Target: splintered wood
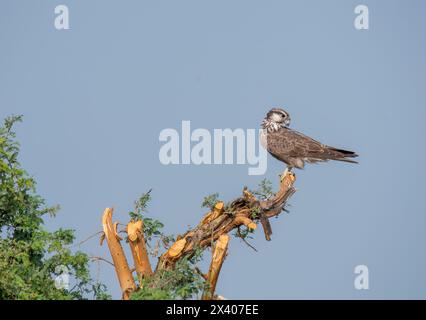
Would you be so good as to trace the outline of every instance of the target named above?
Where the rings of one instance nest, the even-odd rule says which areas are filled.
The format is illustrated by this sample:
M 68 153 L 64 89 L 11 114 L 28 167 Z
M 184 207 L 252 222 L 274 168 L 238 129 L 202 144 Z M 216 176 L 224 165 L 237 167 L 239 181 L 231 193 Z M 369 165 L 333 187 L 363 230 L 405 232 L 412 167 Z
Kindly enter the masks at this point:
M 219 237 L 214 247 L 211 264 L 207 275 L 207 279 L 209 286 L 207 290 L 203 293 L 202 300 L 208 300 L 214 298 L 214 294 L 219 274 L 223 263 L 226 256 L 228 247 L 229 239 L 229 235 L 224 234 Z
M 177 260 L 184 256 L 191 257 L 197 248 L 203 249 L 212 245 L 222 235 L 227 234 L 234 229 L 243 225 L 252 230 L 256 229 L 258 222 L 263 222 L 265 237 L 268 241 L 272 232 L 270 229 L 269 218 L 276 216 L 281 213 L 286 202 L 295 192 L 294 186 L 295 176 L 292 172 L 287 172 L 281 179 L 280 189 L 272 198 L 264 201 L 260 201 L 248 190 L 244 188 L 242 197 L 235 199 L 225 211 L 225 206 L 223 202 L 217 202 L 210 212 L 204 215 L 199 224 L 193 229 L 178 237 L 178 239 L 167 252 L 161 256 L 157 265 L 157 269 L 169 268 L 173 268 Z M 257 216 L 252 214 L 257 212 Z
M 208 247 L 212 247 L 212 259 L 208 274 L 204 276 L 209 284 L 209 289 L 203 293 L 202 299 L 216 299 L 215 290 L 219 274 L 227 252 L 230 232 L 243 226 L 251 230 L 257 229 L 257 223 L 261 223 L 266 239 L 269 240 L 272 233 L 269 218 L 276 216 L 282 212 L 287 201 L 295 192 L 294 184 L 296 175 L 287 171 L 281 180 L 279 191 L 268 200 L 260 201 L 248 190 L 244 188 L 242 196 L 233 201 L 225 207 L 224 202 L 220 201 L 215 204 L 211 211 L 204 215 L 199 224 L 194 228 L 179 236 L 169 249 L 159 257 L 155 272 L 164 269 L 173 269 L 177 261 L 184 257 L 192 257 L 198 249 L 204 250 Z M 128 299 L 131 293 L 137 289 L 136 285 L 124 254 L 117 231 L 117 223 L 112 224 L 112 209 L 106 208 L 102 218 L 104 234 L 102 238 L 106 239 L 123 294 L 123 299 Z M 127 237 L 135 265 L 134 269 L 140 280 L 153 274 L 146 247 L 146 243 L 143 233 L 143 220 L 130 221 L 126 227 Z
M 236 216 L 234 220 L 235 225 L 237 226 L 244 225 L 250 229 L 254 230 L 255 228 L 256 230 L 257 226 L 255 222 L 248 218 L 244 216 Z
M 212 211 L 206 214 L 203 218 L 200 223 L 200 225 L 205 224 L 215 219 L 220 216 L 223 212 L 224 208 L 224 202 L 220 201 L 216 203 Z
M 152 275 L 152 270 L 147 251 L 146 246 L 145 240 L 143 234 L 143 220 L 138 220 L 129 222 L 127 226 L 127 231 L 129 243 L 135 266 L 135 269 L 138 275 L 139 279 L 142 279 L 143 277 Z
M 125 300 L 129 299 L 130 294 L 136 289 L 136 285 L 131 272 L 128 266 L 127 260 L 122 247 L 120 243 L 121 238 L 118 236 L 116 226 L 117 228 L 117 224 L 112 224 L 112 216 L 113 212 L 112 208 L 106 208 L 103 215 L 102 220 L 103 230 L 114 265 L 119 282 L 122 292 L 122 298 Z
M 186 239 L 180 239 L 173 244 L 166 253 L 165 255 L 166 255 L 172 259 L 177 259 L 180 255 L 186 244 Z

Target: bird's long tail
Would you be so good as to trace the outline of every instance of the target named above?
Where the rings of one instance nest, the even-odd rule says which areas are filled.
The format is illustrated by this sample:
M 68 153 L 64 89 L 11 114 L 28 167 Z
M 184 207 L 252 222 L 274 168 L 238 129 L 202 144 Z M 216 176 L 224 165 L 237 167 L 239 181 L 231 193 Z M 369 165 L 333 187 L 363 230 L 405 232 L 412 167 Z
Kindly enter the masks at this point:
M 334 156 L 333 160 L 342 161 L 352 163 L 359 163 L 356 161 L 349 158 L 355 158 L 359 155 L 352 151 L 341 149 L 330 147 L 328 149 Z

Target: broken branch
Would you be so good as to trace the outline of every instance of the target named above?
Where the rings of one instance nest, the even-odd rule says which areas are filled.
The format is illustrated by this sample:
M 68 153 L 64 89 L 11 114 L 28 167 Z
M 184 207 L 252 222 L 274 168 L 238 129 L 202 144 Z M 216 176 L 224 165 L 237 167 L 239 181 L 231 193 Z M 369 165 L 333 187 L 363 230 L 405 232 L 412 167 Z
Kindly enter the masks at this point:
M 117 236 L 116 229 L 116 224 L 112 224 L 112 218 L 113 210 L 110 208 L 106 208 L 103 215 L 102 220 L 103 229 L 108 246 L 113 262 L 120 285 L 122 291 L 122 295 L 123 299 L 128 300 L 130 293 L 136 290 L 136 285 L 133 278 L 132 274 L 128 266 L 127 260 L 122 247 L 119 241 L 120 238 Z
M 156 270 L 164 268 L 173 268 L 176 261 L 185 256 L 191 257 L 194 253 L 196 248 L 204 248 L 210 246 L 224 234 L 228 234 L 231 230 L 243 225 L 251 229 L 256 229 L 256 222 L 261 221 L 266 219 L 269 225 L 268 219 L 278 215 L 283 209 L 287 201 L 295 191 L 293 185 L 295 181 L 295 175 L 291 172 L 287 172 L 281 180 L 279 191 L 270 199 L 264 201 L 260 201 L 249 191 L 245 188 L 243 191 L 243 196 L 233 201 L 225 212 L 223 202 L 218 202 L 212 210 L 202 218 L 201 222 L 193 229 L 178 237 L 178 240 L 173 244 L 169 250 L 160 257 Z M 269 240 L 272 231 L 264 229 L 266 239 Z M 265 229 L 265 223 L 261 223 L 263 224 Z
M 140 279 L 146 276 L 152 275 L 152 270 L 147 251 L 146 247 L 146 243 L 143 234 L 143 220 L 138 220 L 129 222 L 127 226 L 127 231 L 129 243 L 135 265 L 135 269 Z
M 213 251 L 211 264 L 209 270 L 207 277 L 207 281 L 210 287 L 203 293 L 202 300 L 210 300 L 214 298 L 214 294 L 219 274 L 223 263 L 226 256 L 229 240 L 229 235 L 224 234 L 219 237 L 216 243 Z

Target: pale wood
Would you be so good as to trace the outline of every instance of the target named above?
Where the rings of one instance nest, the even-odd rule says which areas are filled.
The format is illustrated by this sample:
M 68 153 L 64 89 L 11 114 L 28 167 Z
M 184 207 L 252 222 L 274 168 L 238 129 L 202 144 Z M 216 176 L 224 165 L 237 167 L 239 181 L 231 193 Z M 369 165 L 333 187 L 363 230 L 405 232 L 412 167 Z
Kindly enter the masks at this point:
M 157 265 L 156 270 L 165 268 L 170 269 L 174 268 L 175 262 L 184 256 L 191 257 L 195 252 L 196 248 L 203 248 L 211 246 L 213 242 L 217 241 L 221 235 L 227 234 L 239 226 L 244 225 L 251 229 L 256 229 L 256 222 L 261 222 L 264 229 L 265 237 L 268 241 L 272 232 L 269 225 L 269 218 L 276 216 L 281 213 L 286 202 L 295 192 L 294 184 L 296 179 L 292 172 L 286 172 L 280 182 L 280 189 L 272 198 L 264 201 L 260 201 L 245 188 L 242 197 L 238 198 L 231 203 L 228 210 L 234 214 L 225 213 L 223 202 L 218 202 L 214 209 L 202 218 L 200 223 L 194 228 L 179 236 L 177 240 L 168 251 L 161 256 Z M 256 219 L 252 219 L 252 215 L 254 209 L 260 213 Z
M 128 265 L 123 249 L 120 243 L 120 239 L 117 234 L 116 227 L 117 225 L 112 223 L 112 216 L 113 212 L 112 208 L 106 208 L 102 217 L 102 222 L 105 240 L 106 240 L 113 262 L 119 282 L 122 292 L 122 298 L 125 300 L 129 299 L 130 294 L 136 289 L 136 285 L 131 272 Z
M 254 229 L 258 228 L 257 227 L 256 223 L 252 220 L 248 218 L 245 216 L 239 215 L 241 216 L 236 216 L 234 220 L 235 225 L 239 226 L 240 225 L 244 225 L 250 229 L 254 230 Z
M 127 226 L 127 231 L 129 243 L 135 266 L 136 271 L 140 280 L 145 277 L 153 274 L 149 258 L 143 233 L 143 220 L 138 220 L 129 222 Z
M 224 202 L 220 201 L 215 204 L 211 211 L 204 215 L 199 224 L 194 228 L 181 235 L 178 235 L 176 240 L 168 250 L 160 256 L 155 272 L 164 269 L 173 269 L 177 261 L 184 257 L 192 257 L 198 249 L 204 249 L 213 245 L 213 254 L 208 274 L 204 275 L 199 269 L 195 270 L 207 280 L 211 288 L 203 293 L 202 299 L 216 299 L 214 294 L 219 274 L 226 255 L 230 238 L 228 234 L 234 229 L 238 229 L 243 226 L 255 231 L 258 222 L 262 224 L 266 239 L 270 241 L 271 230 L 269 218 L 279 215 L 282 211 L 287 201 L 296 191 L 293 186 L 295 182 L 295 175 L 291 172 L 286 172 L 280 182 L 280 189 L 272 198 L 265 201 L 260 201 L 250 192 L 245 187 L 242 196 L 236 199 L 226 206 L 226 212 Z M 112 208 L 107 208 L 104 212 L 102 219 L 104 233 L 101 238 L 101 242 L 106 239 L 123 294 L 123 299 L 128 299 L 131 293 L 137 289 L 135 282 L 120 243 L 121 238 L 117 234 L 118 223 L 112 223 Z M 126 229 L 130 247 L 135 264 L 135 269 L 140 279 L 153 273 L 150 263 L 143 234 L 143 221 L 139 220 L 129 222 Z
M 218 239 L 215 244 L 212 256 L 212 259 L 207 277 L 207 281 L 210 287 L 203 293 L 202 300 L 209 300 L 214 298 L 214 293 L 216 288 L 218 277 L 224 261 L 227 254 L 228 245 L 230 237 L 226 234 L 222 234 Z

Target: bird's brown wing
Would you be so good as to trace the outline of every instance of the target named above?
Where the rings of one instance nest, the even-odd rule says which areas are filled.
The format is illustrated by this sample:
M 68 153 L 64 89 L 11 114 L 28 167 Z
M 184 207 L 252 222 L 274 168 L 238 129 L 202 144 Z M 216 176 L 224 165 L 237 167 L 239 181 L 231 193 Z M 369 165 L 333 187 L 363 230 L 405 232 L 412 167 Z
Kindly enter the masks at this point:
M 331 160 L 337 160 L 353 162 L 353 160 L 345 159 L 348 157 L 350 158 L 358 156 L 354 152 L 335 148 L 325 145 L 299 132 L 286 128 L 281 128 L 278 132 L 268 133 L 267 139 L 268 151 L 275 157 L 285 162 L 289 163 L 289 159 L 296 158 L 309 162 L 315 162 Z

